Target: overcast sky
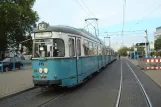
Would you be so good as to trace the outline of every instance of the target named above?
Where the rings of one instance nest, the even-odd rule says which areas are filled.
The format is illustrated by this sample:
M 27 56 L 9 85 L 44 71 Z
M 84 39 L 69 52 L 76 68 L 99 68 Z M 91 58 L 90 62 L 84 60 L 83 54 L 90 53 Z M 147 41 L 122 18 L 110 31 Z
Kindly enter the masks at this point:
M 83 19 L 94 17 L 98 18 L 99 20 L 100 38 L 103 39 L 103 37 L 108 34 L 103 33 L 106 31 L 109 32 L 113 32 L 120 31 L 122 30 L 123 16 L 123 0 L 72 0 L 36 0 L 36 2 L 33 8 L 34 10 L 38 12 L 40 18 L 39 22 L 43 21 L 47 22 L 51 25 L 66 25 L 78 28 L 83 28 L 85 23 Z M 154 37 L 155 28 L 161 26 L 161 2 L 160 0 L 126 0 L 125 19 L 125 25 L 124 29 L 125 31 L 143 30 L 147 29 L 148 31 L 149 40 L 152 41 Z M 145 35 L 143 31 L 142 32 L 140 31 L 139 34 L 128 34 L 126 31 L 124 37 L 123 35 L 123 44 L 127 46 L 131 46 L 133 44 L 131 43 L 143 42 L 145 41 L 144 36 Z M 111 36 L 111 43 L 113 48 L 119 48 L 119 47 L 121 43 L 121 37 L 119 34 L 118 36 L 114 35 L 115 36 Z M 82 1 L 86 4 L 89 9 L 94 15 L 94 16 L 91 14 L 83 3 Z M 86 11 L 86 12 L 81 8 L 83 7 Z M 113 33 L 108 33 L 109 36 Z M 108 39 L 107 41 L 106 39 L 107 43 L 108 45 Z M 159 4 L 160 6 L 158 9 Z M 139 22 L 138 24 L 136 23 Z

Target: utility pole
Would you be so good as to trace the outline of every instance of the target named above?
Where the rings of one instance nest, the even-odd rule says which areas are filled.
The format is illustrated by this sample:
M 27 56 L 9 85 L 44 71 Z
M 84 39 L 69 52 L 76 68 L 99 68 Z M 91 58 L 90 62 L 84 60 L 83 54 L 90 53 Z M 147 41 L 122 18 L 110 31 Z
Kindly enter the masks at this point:
M 134 55 L 134 60 L 135 58 L 135 44 L 133 43 Z
M 145 43 L 145 47 L 146 59 L 149 55 L 149 46 L 147 46 L 148 40 L 147 28 L 145 31 L 145 40 L 146 38 Z M 149 44 L 148 43 L 148 45 L 149 45 Z

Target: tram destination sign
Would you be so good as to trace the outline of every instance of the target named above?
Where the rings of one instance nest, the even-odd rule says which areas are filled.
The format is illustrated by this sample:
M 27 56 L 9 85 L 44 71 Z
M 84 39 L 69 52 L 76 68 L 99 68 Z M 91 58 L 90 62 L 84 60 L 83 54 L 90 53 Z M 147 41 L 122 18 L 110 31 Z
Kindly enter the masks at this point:
M 35 38 L 47 38 L 52 36 L 52 32 L 42 32 L 38 33 L 35 33 Z

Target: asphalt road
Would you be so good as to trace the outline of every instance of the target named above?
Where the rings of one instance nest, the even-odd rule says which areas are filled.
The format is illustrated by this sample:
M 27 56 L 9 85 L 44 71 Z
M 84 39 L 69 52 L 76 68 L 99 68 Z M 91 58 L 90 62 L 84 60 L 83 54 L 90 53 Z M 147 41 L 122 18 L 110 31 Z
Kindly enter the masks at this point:
M 161 88 L 157 85 L 146 75 L 130 62 L 124 59 L 121 59 L 116 61 L 109 65 L 102 71 L 96 74 L 86 82 L 74 88 L 68 89 L 62 90 L 64 91 L 59 91 L 51 90 L 35 96 L 29 99 L 22 101 L 19 103 L 13 105 L 13 107 L 115 107 L 118 95 L 120 85 L 121 71 L 122 69 L 122 87 L 121 94 L 119 102 L 119 107 L 148 107 L 148 103 L 143 91 L 142 90 L 137 80 L 132 72 L 132 69 L 142 84 L 153 106 L 154 107 L 161 107 Z M 13 100 L 14 102 L 14 97 Z

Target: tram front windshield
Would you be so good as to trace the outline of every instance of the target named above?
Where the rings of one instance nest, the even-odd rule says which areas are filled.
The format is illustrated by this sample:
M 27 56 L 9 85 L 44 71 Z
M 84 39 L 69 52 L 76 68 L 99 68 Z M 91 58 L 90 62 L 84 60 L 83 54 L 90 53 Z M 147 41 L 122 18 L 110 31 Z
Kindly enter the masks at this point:
M 61 39 L 37 39 L 39 40 L 34 40 L 34 49 L 33 54 L 34 58 L 43 57 L 64 57 L 65 53 L 64 41 Z

